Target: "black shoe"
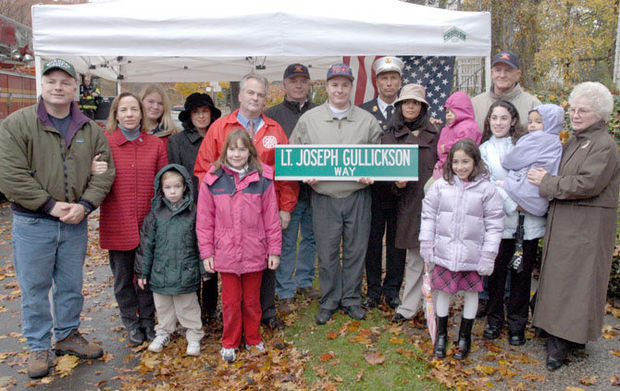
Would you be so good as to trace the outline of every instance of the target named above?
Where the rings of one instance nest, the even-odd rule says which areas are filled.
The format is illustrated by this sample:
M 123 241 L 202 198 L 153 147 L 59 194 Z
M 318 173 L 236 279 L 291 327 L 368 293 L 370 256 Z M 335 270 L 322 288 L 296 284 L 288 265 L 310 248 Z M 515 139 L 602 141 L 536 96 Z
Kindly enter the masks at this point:
M 448 340 L 447 330 L 448 320 L 448 316 L 442 317 L 437 316 L 437 336 L 435 341 L 434 350 L 434 355 L 438 358 L 445 358 L 446 354 L 446 348 Z
M 540 338 L 547 338 L 548 334 L 545 330 L 539 327 L 535 327 L 535 337 Z
M 369 310 L 378 307 L 379 303 L 379 299 L 377 298 L 371 297 L 367 297 L 363 304 L 364 308 L 368 309 Z
M 481 318 L 486 316 L 488 312 L 488 299 L 479 299 L 477 312 L 476 314 L 476 318 Z
M 550 371 L 554 371 L 558 369 L 564 365 L 564 360 L 555 359 L 549 355 L 548 354 L 546 361 L 546 368 Z
M 453 357 L 458 360 L 463 360 L 468 356 L 471 346 L 471 332 L 473 324 L 475 319 L 462 318 L 459 333 L 459 338 L 456 352 Z
M 365 311 L 358 305 L 353 305 L 351 306 L 344 306 L 342 307 L 344 311 L 347 315 L 353 319 L 357 320 L 361 320 L 365 319 Z
M 525 344 L 526 340 L 524 331 L 515 331 L 517 332 L 510 331 L 509 334 L 509 344 L 513 346 L 521 346 Z
M 488 324 L 487 324 L 484 330 L 483 334 L 484 338 L 488 339 L 493 340 L 498 338 L 500 334 L 500 329 L 499 327 Z
M 146 341 L 151 341 L 156 337 L 156 333 L 153 326 L 146 326 L 142 328 L 142 330 Z
M 397 312 L 392 318 L 391 321 L 393 323 L 402 323 L 408 321 L 409 319 L 405 317 L 401 314 Z
M 323 325 L 327 323 L 331 318 L 334 311 L 325 309 L 320 309 L 316 316 L 315 315 L 315 320 L 318 325 Z
M 282 321 L 278 318 L 275 316 L 261 321 L 263 324 L 272 330 L 282 330 L 284 329 L 284 325 Z
M 130 330 L 129 331 L 129 343 L 132 345 L 141 345 L 145 340 L 145 336 L 141 329 L 137 327 Z
M 392 309 L 396 309 L 401 303 L 400 299 L 396 296 L 392 297 L 386 297 L 385 299 L 385 303 Z

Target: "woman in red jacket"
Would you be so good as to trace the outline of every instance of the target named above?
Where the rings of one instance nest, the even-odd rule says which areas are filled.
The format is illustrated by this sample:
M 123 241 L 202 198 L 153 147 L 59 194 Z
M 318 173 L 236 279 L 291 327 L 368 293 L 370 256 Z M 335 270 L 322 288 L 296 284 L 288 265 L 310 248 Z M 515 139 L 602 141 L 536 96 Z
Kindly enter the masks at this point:
M 154 326 L 154 304 L 150 289 L 136 289 L 134 267 L 139 240 L 139 229 L 150 208 L 150 201 L 154 194 L 153 183 L 157 172 L 167 164 L 167 155 L 165 145 L 158 137 L 146 134 L 143 130 L 144 111 L 141 101 L 132 93 L 124 92 L 113 100 L 106 128 L 106 132 L 117 171 L 112 188 L 101 206 L 100 227 L 100 247 L 109 250 L 110 264 L 114 278 L 114 291 L 121 315 L 122 321 L 128 331 L 130 344 L 138 345 L 155 337 Z

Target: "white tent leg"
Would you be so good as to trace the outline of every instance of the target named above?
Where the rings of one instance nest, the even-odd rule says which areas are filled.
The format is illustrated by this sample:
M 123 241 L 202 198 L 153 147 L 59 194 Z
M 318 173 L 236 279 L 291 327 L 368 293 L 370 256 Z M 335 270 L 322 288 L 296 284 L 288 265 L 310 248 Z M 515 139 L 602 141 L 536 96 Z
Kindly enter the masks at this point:
M 485 87 L 486 91 L 490 91 L 491 85 L 491 76 L 490 72 L 491 68 L 491 57 L 486 55 L 485 60 Z
M 34 59 L 35 67 L 35 73 L 36 89 L 36 93 L 37 97 L 41 95 L 41 84 L 42 64 L 42 60 L 40 56 L 36 55 L 35 56 L 35 61 Z

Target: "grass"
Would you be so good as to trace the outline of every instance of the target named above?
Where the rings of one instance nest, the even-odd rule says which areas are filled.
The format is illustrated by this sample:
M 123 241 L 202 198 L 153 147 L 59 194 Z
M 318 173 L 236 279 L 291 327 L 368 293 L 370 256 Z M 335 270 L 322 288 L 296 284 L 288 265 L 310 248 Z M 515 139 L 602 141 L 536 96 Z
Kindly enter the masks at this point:
M 321 326 L 315 324 L 314 317 L 318 310 L 318 303 L 304 304 L 286 320 L 291 325 L 286 328 L 285 336 L 288 341 L 293 341 L 297 349 L 308 354 L 309 358 L 304 375 L 310 388 L 324 390 L 334 389 L 341 390 L 445 390 L 443 386 L 431 378 L 427 358 L 414 342 L 416 337 L 406 336 L 406 326 L 391 324 L 387 316 L 377 309 L 368 312 L 366 321 L 355 321 L 341 312 L 337 312 L 328 324 Z M 383 364 L 369 363 L 365 357 L 373 361 L 380 361 L 384 358 Z

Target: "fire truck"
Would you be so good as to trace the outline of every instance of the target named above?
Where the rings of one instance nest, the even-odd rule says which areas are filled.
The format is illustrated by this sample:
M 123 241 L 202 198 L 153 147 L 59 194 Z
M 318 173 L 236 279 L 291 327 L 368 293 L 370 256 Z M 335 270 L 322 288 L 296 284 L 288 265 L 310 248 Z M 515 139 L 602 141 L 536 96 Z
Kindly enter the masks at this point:
M 33 63 L 32 44 L 32 32 L 30 28 L 11 19 L 0 15 L 0 122 L 11 113 L 21 108 L 35 104 L 37 100 L 35 70 Z

